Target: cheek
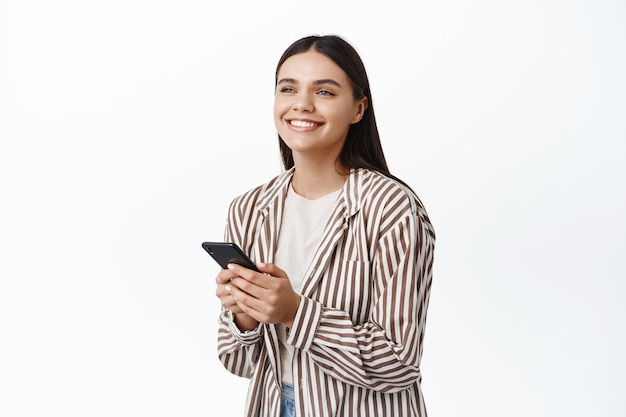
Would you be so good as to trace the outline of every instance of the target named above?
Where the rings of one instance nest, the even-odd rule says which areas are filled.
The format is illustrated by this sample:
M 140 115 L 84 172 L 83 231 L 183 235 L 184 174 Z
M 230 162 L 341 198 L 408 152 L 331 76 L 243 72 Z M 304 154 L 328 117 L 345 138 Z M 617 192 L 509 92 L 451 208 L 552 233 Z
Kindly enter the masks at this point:
M 273 111 L 274 120 L 276 121 L 276 122 L 280 120 L 282 113 L 278 104 L 279 103 L 274 102 Z
M 323 112 L 329 119 L 333 119 L 336 123 L 343 124 L 349 124 L 352 119 L 358 110 L 355 105 L 351 102 L 346 100 L 346 101 L 339 103 L 335 102 L 331 103 L 320 103 L 317 107 L 318 110 Z
M 273 109 L 274 123 L 274 124 L 276 128 L 279 132 L 279 134 L 282 129 L 282 118 L 284 114 L 284 110 L 282 106 L 280 104 L 275 101 Z
M 336 112 L 333 117 L 337 125 L 346 126 L 350 125 L 351 124 L 355 114 L 356 114 L 356 110 L 353 110 L 349 108 L 345 108 L 340 111 Z
M 285 101 L 278 98 L 275 98 L 273 108 L 273 112 L 275 119 L 279 119 L 285 112 L 288 107 L 285 102 Z

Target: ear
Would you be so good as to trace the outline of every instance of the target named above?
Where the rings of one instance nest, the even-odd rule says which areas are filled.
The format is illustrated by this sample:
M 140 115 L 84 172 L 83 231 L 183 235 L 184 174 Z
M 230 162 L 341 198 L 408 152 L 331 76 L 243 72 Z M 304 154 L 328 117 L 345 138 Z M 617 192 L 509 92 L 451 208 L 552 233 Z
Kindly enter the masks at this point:
M 364 97 L 356 103 L 356 112 L 352 120 L 351 119 L 351 124 L 354 124 L 359 122 L 362 118 L 368 106 L 368 102 L 367 97 Z

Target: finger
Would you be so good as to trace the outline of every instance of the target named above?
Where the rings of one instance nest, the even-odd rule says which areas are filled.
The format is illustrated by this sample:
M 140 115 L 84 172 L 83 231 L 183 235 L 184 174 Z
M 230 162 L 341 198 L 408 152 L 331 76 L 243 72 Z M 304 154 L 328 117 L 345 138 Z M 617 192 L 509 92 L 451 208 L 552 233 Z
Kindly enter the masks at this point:
M 255 271 L 249 269 L 235 264 L 229 264 L 228 267 L 231 272 L 235 275 L 229 283 L 247 293 L 257 297 L 261 295 L 257 289 L 265 289 L 272 285 L 272 282 L 275 278 L 269 276 L 269 275 Z
M 271 286 L 270 280 L 275 278 L 259 273 L 255 273 L 248 278 L 240 276 L 233 278 L 229 284 L 232 289 L 233 293 L 236 297 L 242 296 L 244 294 L 257 299 L 261 299 L 265 298 L 268 291 Z
M 224 284 L 226 285 L 218 285 L 215 291 L 216 296 L 221 299 L 225 297 L 231 296 L 231 292 L 229 284 Z
M 223 307 L 224 307 L 230 310 L 235 314 L 240 313 L 242 312 L 241 308 L 238 306 L 236 298 L 232 295 L 225 291 L 224 290 L 224 294 L 220 297 L 220 301 Z
M 260 300 L 250 296 L 244 293 L 240 293 L 236 298 L 237 302 L 237 306 L 241 309 L 243 313 L 262 323 L 278 323 L 280 321 L 274 307 Z
M 252 294 L 234 284 L 228 286 L 227 290 L 237 304 L 243 309 L 250 309 L 259 310 L 263 302 L 254 293 L 258 294 L 262 289 L 250 283 L 244 279 L 238 278 L 245 286 L 252 289 Z
M 237 306 L 241 311 L 242 313 L 246 314 L 254 319 L 259 322 L 267 323 L 267 317 L 255 308 L 253 307 L 259 302 L 255 298 L 245 294 L 243 292 L 240 296 L 235 298 L 237 301 Z
M 243 314 L 244 312 L 237 303 L 234 304 L 228 307 L 225 308 L 227 308 L 233 313 L 237 315 L 239 314 Z
M 266 274 L 270 275 L 274 277 L 287 278 L 287 276 L 286 272 L 274 264 L 270 263 L 264 264 L 266 263 L 261 263 L 257 264 L 259 271 L 260 271 Z
M 236 276 L 240 276 L 249 279 L 253 278 L 254 276 L 258 274 L 258 272 L 234 263 L 232 263 L 227 265 L 227 270 L 229 271 Z
M 229 282 L 236 276 L 238 276 L 232 270 L 226 269 L 222 269 L 217 275 L 215 279 L 215 280 L 218 285 L 221 284 L 225 284 Z

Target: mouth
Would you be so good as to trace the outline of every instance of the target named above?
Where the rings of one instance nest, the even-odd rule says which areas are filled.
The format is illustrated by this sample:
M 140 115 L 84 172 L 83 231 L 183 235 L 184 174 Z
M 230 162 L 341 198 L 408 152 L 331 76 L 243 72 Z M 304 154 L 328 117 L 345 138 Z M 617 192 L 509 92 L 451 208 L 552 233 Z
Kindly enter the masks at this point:
M 293 127 L 298 128 L 303 128 L 308 129 L 317 127 L 321 125 L 323 123 L 320 123 L 308 120 L 299 120 L 293 119 L 291 120 L 287 120 L 288 124 Z

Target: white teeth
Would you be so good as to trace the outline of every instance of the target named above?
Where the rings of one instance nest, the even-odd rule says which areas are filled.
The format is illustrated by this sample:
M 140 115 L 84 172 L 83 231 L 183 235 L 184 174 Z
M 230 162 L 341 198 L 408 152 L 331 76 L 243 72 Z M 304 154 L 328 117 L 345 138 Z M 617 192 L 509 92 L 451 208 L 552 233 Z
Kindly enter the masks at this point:
M 291 123 L 291 125 L 298 127 L 312 127 L 316 126 L 316 123 L 303 121 L 297 120 L 293 120 L 289 123 Z

